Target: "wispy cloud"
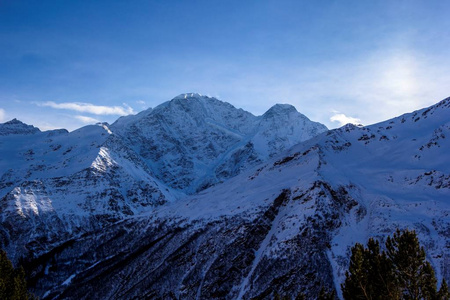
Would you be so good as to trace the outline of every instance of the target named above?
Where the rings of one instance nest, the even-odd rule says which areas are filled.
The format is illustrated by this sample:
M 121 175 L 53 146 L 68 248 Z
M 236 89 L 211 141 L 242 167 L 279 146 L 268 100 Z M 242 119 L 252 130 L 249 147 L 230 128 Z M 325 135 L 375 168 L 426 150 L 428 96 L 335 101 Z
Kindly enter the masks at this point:
M 0 108 L 0 122 L 4 122 L 5 120 L 6 115 L 5 110 Z
M 331 118 L 330 116 L 330 121 L 335 122 L 337 122 L 342 126 L 349 123 L 354 124 L 356 125 L 361 124 L 361 120 L 357 118 L 346 116 L 345 114 L 341 113 L 335 113 Z
M 58 109 L 74 110 L 74 111 L 93 114 L 98 115 L 118 115 L 122 116 L 132 114 L 134 114 L 134 110 L 128 105 L 124 104 L 124 106 L 101 106 L 88 103 L 74 102 L 56 103 L 52 101 L 48 101 L 46 102 L 40 102 L 34 103 L 40 106 L 53 108 Z
M 75 118 L 83 123 L 87 124 L 91 124 L 100 122 L 100 120 L 99 120 L 91 117 L 79 115 L 76 115 Z
M 135 101 L 137 105 L 138 105 L 140 109 L 145 109 L 149 108 L 149 105 L 145 102 L 147 101 L 142 100 L 138 100 L 136 101 Z

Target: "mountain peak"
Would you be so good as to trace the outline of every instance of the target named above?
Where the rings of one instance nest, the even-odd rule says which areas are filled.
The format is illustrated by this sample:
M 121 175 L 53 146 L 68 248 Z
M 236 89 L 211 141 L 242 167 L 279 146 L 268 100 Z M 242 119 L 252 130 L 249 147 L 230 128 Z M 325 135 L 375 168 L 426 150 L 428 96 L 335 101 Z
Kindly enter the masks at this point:
M 6 125 L 22 124 L 26 125 L 26 124 L 19 120 L 15 118 L 11 120 L 4 123 L 4 125 L 8 124 Z
M 40 132 L 40 130 L 32 125 L 28 125 L 15 118 L 11 120 L 2 124 L 0 124 L 0 135 L 4 135 L 23 134 L 34 134 Z
M 282 114 L 286 114 L 294 112 L 298 112 L 294 106 L 289 104 L 275 104 L 267 111 L 265 112 L 263 116 L 268 116 Z
M 174 98 L 173 99 L 173 100 L 178 99 L 184 99 L 199 98 L 206 97 L 198 93 L 184 93 L 179 95 Z

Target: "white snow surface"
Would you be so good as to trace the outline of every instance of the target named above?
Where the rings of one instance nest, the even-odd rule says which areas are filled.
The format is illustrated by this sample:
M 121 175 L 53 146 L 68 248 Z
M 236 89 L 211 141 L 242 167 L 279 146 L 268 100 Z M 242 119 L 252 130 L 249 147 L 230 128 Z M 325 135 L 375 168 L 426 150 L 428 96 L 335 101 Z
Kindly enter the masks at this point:
M 450 233 L 450 110 L 450 97 L 431 107 L 370 126 L 358 127 L 350 124 L 328 132 L 324 126 L 310 121 L 289 105 L 276 105 L 259 118 L 216 99 L 194 94 L 182 94 L 171 101 L 137 115 L 121 118 L 111 126 L 101 124 L 85 127 L 73 132 L 23 132 L 0 134 L 0 193 L 2 222 L 22 224 L 23 220 L 34 220 L 18 238 L 8 237 L 12 242 L 7 250 L 12 253 L 37 237 L 48 234 L 49 244 L 58 242 L 63 231 L 68 239 L 82 233 L 88 218 L 97 215 L 115 216 L 111 221 L 128 218 L 139 219 L 161 219 L 176 223 L 181 222 L 202 224 L 230 216 L 237 216 L 252 220 L 284 190 L 290 190 L 290 200 L 278 213 L 268 234 L 258 249 L 250 271 L 237 289 L 241 299 L 255 279 L 253 275 L 263 257 L 276 257 L 285 254 L 291 240 L 298 236 L 309 221 L 320 213 L 322 219 L 331 216 L 335 207 L 344 207 L 328 232 L 331 237 L 327 252 L 337 290 L 343 280 L 351 246 L 357 242 L 365 244 L 370 236 L 382 241 L 397 228 L 416 230 L 439 279 L 450 277 Z M 349 204 L 337 203 L 332 191 L 344 190 Z M 48 216 L 57 216 L 58 224 Z M 34 223 L 44 223 L 44 230 Z
M 311 138 L 328 129 L 324 125 L 311 121 L 290 105 L 275 105 L 262 116 L 257 117 L 241 109 L 237 109 L 228 103 L 209 97 L 194 93 L 180 95 L 168 102 L 162 104 L 153 109 L 125 119 L 120 119 L 111 126 L 112 131 L 121 136 L 134 146 L 134 150 L 143 158 L 156 177 L 171 187 L 192 195 L 205 188 L 234 176 L 247 168 L 255 165 L 298 143 Z
M 234 176 L 281 150 L 326 130 L 325 126 L 310 121 L 291 106 L 276 106 L 261 117 L 256 117 L 249 113 L 217 99 L 192 93 L 181 95 L 170 101 L 132 116 L 121 117 L 111 126 L 106 123 L 86 126 L 72 132 L 61 130 L 42 132 L 38 129 L 15 119 L 0 125 L 0 196 L 3 222 L 10 223 L 24 222 L 23 233 L 4 233 L 6 240 L 17 240 L 19 244 L 11 243 L 11 247 L 22 247 L 29 242 L 29 231 L 32 236 L 47 235 L 48 230 L 56 231 L 49 235 L 52 242 L 59 243 L 59 235 L 81 234 L 104 223 L 118 220 L 146 212 L 152 212 L 155 207 L 181 198 Z M 290 119 L 293 123 L 286 130 L 282 129 Z M 258 145 L 253 147 L 252 140 L 258 140 Z
M 298 224 L 304 222 L 317 211 L 318 201 L 293 201 L 296 197 L 303 194 L 317 181 L 327 182 L 334 189 L 345 187 L 351 197 L 359 203 L 341 220 L 342 225 L 335 229 L 328 253 L 338 292 L 344 278 L 351 246 L 357 242 L 365 244 L 369 237 L 377 237 L 383 243 L 386 236 L 393 233 L 396 228 L 416 230 L 421 243 L 427 250 L 428 259 L 432 262 L 440 281 L 444 275 L 449 277 L 450 245 L 448 230 L 450 226 L 450 123 L 450 97 L 429 108 L 410 113 L 384 122 L 361 128 L 350 124 L 338 129 L 330 131 L 298 145 L 271 160 L 225 182 L 182 200 L 160 207 L 152 214 L 158 218 L 172 218 L 176 216 L 190 220 L 214 220 L 224 216 L 241 215 L 251 219 L 256 216 L 255 212 L 268 205 L 284 189 L 292 190 L 291 201 L 286 209 L 280 211 L 271 231 L 256 254 L 255 262 L 263 255 L 274 256 L 284 252 L 279 250 L 299 233 Z M 244 280 L 240 290 L 241 297 L 250 283 L 250 273 Z M 285 158 L 291 159 L 284 163 Z

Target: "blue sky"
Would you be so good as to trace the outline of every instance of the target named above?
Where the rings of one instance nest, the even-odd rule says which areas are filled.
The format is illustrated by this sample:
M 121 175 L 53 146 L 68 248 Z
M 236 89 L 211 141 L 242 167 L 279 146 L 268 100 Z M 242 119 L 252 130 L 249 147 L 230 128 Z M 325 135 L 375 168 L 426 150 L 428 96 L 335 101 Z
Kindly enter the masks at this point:
M 450 95 L 450 1 L 389 0 L 295 1 L 138 1 L 34 1 L 0 0 L 0 122 L 16 118 L 45 130 L 64 127 L 71 130 L 96 121 L 112 122 L 121 115 L 138 112 L 171 99 L 181 93 L 192 92 L 213 96 L 259 115 L 276 103 L 290 103 L 307 116 L 332 128 L 349 121 L 371 124 L 410 111 L 431 105 Z

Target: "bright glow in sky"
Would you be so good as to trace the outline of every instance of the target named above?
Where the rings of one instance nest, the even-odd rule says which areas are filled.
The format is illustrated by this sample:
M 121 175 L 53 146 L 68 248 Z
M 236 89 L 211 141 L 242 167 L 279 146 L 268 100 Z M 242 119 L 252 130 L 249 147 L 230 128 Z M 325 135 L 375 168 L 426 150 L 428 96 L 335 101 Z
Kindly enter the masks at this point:
M 259 115 L 276 103 L 289 103 L 313 120 L 321 122 L 333 129 L 348 121 L 370 124 L 431 105 L 450 95 L 450 17 L 450 1 L 416 0 L 382 0 L 364 1 L 356 0 L 228 1 L 202 0 L 186 1 L 31 1 L 1 0 L 0 5 L 0 122 L 15 118 L 45 130 L 62 127 L 72 130 L 92 122 L 106 121 L 111 123 L 121 115 L 137 112 L 169 100 L 181 93 L 194 92 L 212 96 Z

